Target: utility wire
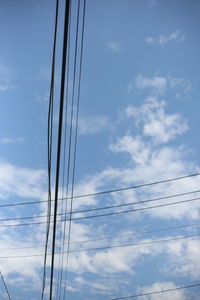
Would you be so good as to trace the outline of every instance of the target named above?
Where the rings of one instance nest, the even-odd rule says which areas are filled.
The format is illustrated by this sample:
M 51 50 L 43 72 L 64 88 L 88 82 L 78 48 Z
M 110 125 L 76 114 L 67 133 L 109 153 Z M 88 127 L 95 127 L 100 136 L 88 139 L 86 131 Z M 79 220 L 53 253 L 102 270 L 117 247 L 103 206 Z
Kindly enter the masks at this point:
M 113 193 L 115 192 L 128 190 L 142 187 L 149 186 L 157 184 L 165 183 L 169 182 L 183 179 L 188 178 L 195 176 L 199 176 L 200 174 L 200 173 L 195 173 L 197 174 L 191 174 L 186 176 L 178 177 L 173 178 L 164 180 L 159 182 L 158 181 L 156 182 L 148 183 L 134 186 L 121 188 L 119 189 L 102 191 L 95 193 L 86 194 L 78 195 L 73 196 L 73 199 L 82 198 L 86 197 L 95 196 L 103 194 Z M 37 201 L 34 201 L 24 202 L 5 204 L 0 204 L 0 208 L 5 207 L 21 205 L 27 205 L 38 204 L 48 202 L 48 200 L 41 200 Z M 58 200 L 61 200 L 70 199 L 70 197 L 67 197 L 63 198 L 58 198 Z M 188 193 L 199 192 L 200 190 L 196 190 L 198 191 L 192 191 Z M 53 198 L 52 201 L 55 201 Z M 184 192 L 182 195 L 185 194 Z
M 86 216 L 75 217 L 71 219 L 72 220 L 81 220 L 94 218 L 101 217 L 105 217 L 109 216 L 122 214 L 135 212 L 140 211 L 157 208 L 168 206 L 181 204 L 184 203 L 196 201 L 200 200 L 200 197 L 196 197 L 198 198 L 195 198 L 179 201 L 162 204 L 157 205 L 153 206 L 149 206 L 140 208 L 126 210 L 101 214 L 92 215 Z M 44 218 L 47 216 L 45 215 L 43 216 L 32 216 L 22 217 L 10 218 L 0 219 L 1 222 L 10 221 L 14 221 L 29 219 L 35 219 Z M 146 202 L 150 202 L 150 200 L 146 200 L 146 201 L 135 202 L 134 205 L 137 205 Z M 38 224 L 44 224 L 47 222 L 43 221 L 45 222 L 32 223 L 28 223 L 31 225 Z M 68 219 L 63 219 L 57 221 L 61 222 L 70 221 L 70 219 L 69 217 Z M 2 227 L 9 227 L 13 224 L 9 224 L 7 225 L 0 225 L 0 229 Z M 64 213 L 58 213 L 57 216 L 66 216 L 66 214 Z M 12 225 L 15 226 L 20 226 L 20 224 L 14 224 Z M 151 201 L 156 201 L 159 199 L 155 199 Z M 50 216 L 53 217 L 53 215 Z
M 200 283 L 195 284 L 187 285 L 183 286 L 174 288 L 167 289 L 151 292 L 134 295 L 122 297 L 114 298 L 110 299 L 113 300 L 118 300 L 134 298 L 138 297 L 151 295 L 161 293 L 170 292 L 174 291 L 179 290 L 190 288 L 194 288 L 195 287 L 200 286 Z
M 86 216 L 75 217 L 71 219 L 72 221 L 88 219 L 96 218 L 101 217 L 105 217 L 110 216 L 123 214 L 127 213 L 131 213 L 139 211 L 142 211 L 150 209 L 158 208 L 175 205 L 196 201 L 200 200 L 200 197 L 196 198 L 190 199 L 180 201 L 163 204 L 152 206 L 145 207 L 133 209 L 120 211 L 107 213 L 103 214 L 92 215 Z M 9 227 L 22 226 L 31 225 L 35 225 L 46 224 L 45 220 L 40 222 L 26 223 L 14 224 L 0 225 L 0 228 Z M 43 218 L 46 216 L 31 216 L 29 217 L 24 217 L 5 219 L 1 219 L 1 221 L 7 221 L 24 219 Z M 70 221 L 69 217 L 68 219 L 63 219 L 57 221 L 60 222 Z M 63 216 L 61 215 L 65 215 L 65 213 L 60 213 L 56 215 L 58 215 Z M 137 203 L 134 204 L 140 204 L 141 202 Z
M 0 275 L 4 286 L 9 299 L 11 300 L 11 297 L 6 284 L 2 273 L 0 270 Z
M 64 29 L 63 36 L 63 42 L 62 63 L 61 77 L 60 96 L 60 102 L 59 117 L 58 130 L 57 151 L 56 171 L 55 190 L 54 215 L 53 226 L 52 248 L 51 262 L 50 287 L 50 300 L 52 300 L 53 291 L 54 269 L 55 244 L 56 240 L 56 234 L 57 216 L 58 198 L 59 184 L 60 162 L 61 151 L 62 137 L 62 130 L 63 110 L 64 100 L 65 86 L 66 64 L 67 53 L 68 45 L 68 31 L 69 19 L 70 5 L 70 1 L 66 0 L 65 7 Z
M 199 237 L 200 235 L 200 233 L 198 234 L 184 236 L 176 237 L 165 239 L 149 241 L 148 242 L 130 243 L 126 244 L 109 246 L 99 247 L 89 248 L 72 250 L 68 251 L 71 253 L 78 253 L 83 252 L 98 251 L 112 249 L 117 248 L 121 248 L 139 246 L 144 245 L 155 244 L 165 242 L 163 243 L 178 240 L 186 239 L 190 238 Z M 28 255 L 10 256 L 0 256 L 0 259 L 13 259 L 22 258 L 39 257 L 45 255 L 43 254 L 31 254 L 33 255 Z M 55 254 L 60 254 L 60 252 L 55 252 Z M 51 255 L 51 253 L 47 254 L 50 255 Z M 63 252 L 66 253 L 68 252 Z
M 139 235 L 144 235 L 148 234 L 155 233 L 172 230 L 176 230 L 186 228 L 197 226 L 199 226 L 200 224 L 200 223 L 196 223 L 192 224 L 188 224 L 177 226 L 168 227 L 156 229 L 154 229 L 146 231 L 137 232 L 115 236 L 110 236 L 102 238 L 85 240 L 76 241 L 72 241 L 71 244 L 82 244 L 90 242 L 106 241 L 109 240 L 117 239 L 131 237 Z M 33 245 L 35 246 L 20 247 L 4 248 L 0 248 L 0 251 L 16 250 L 31 249 L 39 248 L 43 248 L 43 245 L 39 246 L 37 246 Z
M 57 34 L 58 20 L 59 4 L 59 0 L 56 0 L 56 8 L 55 19 L 54 34 L 53 49 L 52 62 L 51 73 L 50 94 L 49 99 L 48 120 L 47 144 L 48 146 L 48 195 L 47 220 L 46 237 L 45 246 L 44 263 L 43 272 L 42 289 L 41 300 L 43 300 L 46 281 L 46 268 L 47 256 L 48 244 L 50 229 L 51 207 L 51 179 L 52 159 L 52 155 L 53 133 L 53 121 L 54 99 L 54 91 L 55 69 L 55 64 L 56 50 Z
M 86 0 L 84 0 L 83 8 L 82 27 L 81 41 L 80 60 L 79 70 L 78 87 L 78 97 L 77 102 L 76 119 L 75 132 L 74 153 L 73 161 L 72 178 L 72 185 L 71 198 L 70 215 L 68 235 L 67 246 L 67 250 L 66 265 L 64 281 L 64 286 L 66 286 L 67 282 L 68 268 L 69 258 L 70 248 L 71 230 L 72 220 L 74 193 L 75 176 L 76 162 L 77 150 L 78 130 L 79 117 L 80 99 L 81 83 L 82 71 L 83 51 L 84 38 L 85 28 L 85 22 L 86 4 Z M 79 18 L 77 18 L 77 26 L 76 43 L 78 40 L 78 32 Z M 68 289 L 64 288 L 63 299 L 64 300 L 65 298 L 66 290 Z M 74 87 L 72 87 L 75 88 L 75 79 L 74 81 Z M 74 91 L 75 91 L 73 88 L 73 96 L 74 96 Z M 79 11 L 79 5 L 78 7 L 78 13 Z M 77 48 L 77 43 L 76 45 L 76 50 Z M 79 4 L 80 6 L 80 2 L 79 0 Z

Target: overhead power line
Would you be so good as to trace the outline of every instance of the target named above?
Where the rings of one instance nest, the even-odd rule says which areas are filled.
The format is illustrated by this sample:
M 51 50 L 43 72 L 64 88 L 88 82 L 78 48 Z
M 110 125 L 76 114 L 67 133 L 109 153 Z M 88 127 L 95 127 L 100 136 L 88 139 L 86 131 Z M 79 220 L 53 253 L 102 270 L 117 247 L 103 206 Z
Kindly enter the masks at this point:
M 174 178 L 168 179 L 161 181 L 159 181 L 138 185 L 126 187 L 121 188 L 117 189 L 102 191 L 94 193 L 91 193 L 79 195 L 75 195 L 74 194 L 73 199 L 88 197 L 95 196 L 103 194 L 107 194 L 117 192 L 140 188 L 153 185 L 165 183 L 183 179 L 192 177 L 199 176 L 200 174 L 200 173 L 195 173 L 197 174 L 192 174 L 180 177 L 176 177 Z M 0 204 L 0 208 L 5 207 L 13 206 L 30 205 L 38 204 L 48 202 L 48 200 L 40 200 L 36 201 L 30 201 L 14 203 L 4 204 Z M 62 198 L 58 198 L 59 202 L 61 200 L 66 200 L 71 198 L 69 197 L 64 197 Z M 195 191 L 187 192 L 189 193 L 187 194 L 192 193 L 200 192 L 200 190 L 196 190 Z M 188 193 L 182 193 L 179 195 L 183 195 Z M 55 201 L 53 198 L 52 201 Z
M 192 227 L 196 226 L 200 226 L 200 223 L 195 223 L 193 224 L 186 224 L 178 226 L 166 227 L 164 228 L 154 229 L 146 231 L 136 232 L 128 234 L 124 234 L 116 236 L 110 236 L 102 238 L 91 239 L 85 240 L 76 241 L 72 241 L 71 244 L 82 244 L 90 242 L 94 242 L 111 240 L 115 239 L 126 238 L 135 236 L 140 235 L 144 235 L 148 234 L 161 232 L 166 231 L 175 230 Z M 1 248 L 0 247 L 0 251 L 17 250 L 29 249 L 42 248 L 45 246 L 43 245 L 37 246 L 33 245 L 35 246 L 19 247 Z
M 138 297 L 151 295 L 160 293 L 171 292 L 178 290 L 186 289 L 189 288 L 193 288 L 199 286 L 200 286 L 200 283 L 195 284 L 187 285 L 183 286 L 174 288 L 159 290 L 160 291 L 155 291 L 151 292 L 138 294 L 129 296 L 114 298 L 110 299 L 113 300 L 118 300 L 134 298 Z
M 92 215 L 86 216 L 75 217 L 71 219 L 73 221 L 88 219 L 111 216 L 123 214 L 130 213 L 147 210 L 152 209 L 165 207 L 169 206 L 182 204 L 184 203 L 196 201 L 200 200 L 200 197 L 196 198 L 194 198 L 180 201 L 172 202 L 164 204 L 154 205 L 156 206 L 150 206 L 139 208 L 126 210 L 101 214 Z M 40 221 L 42 222 L 24 223 L 14 224 L 0 225 L 0 228 L 9 227 L 25 226 L 32 225 L 38 225 L 45 224 L 48 222 L 44 221 Z M 47 216 L 29 216 L 27 217 L 21 217 L 13 218 L 1 219 L 0 221 L 14 221 L 28 219 L 34 219 L 43 218 Z M 69 221 L 71 220 L 69 219 L 60 219 L 62 220 L 58 220 L 58 222 L 62 222 Z M 64 213 L 60 213 L 56 215 L 62 216 L 67 214 Z M 138 202 L 134 204 L 140 204 L 143 202 Z
M 156 240 L 145 242 L 134 243 L 130 243 L 119 245 L 108 246 L 100 247 L 89 248 L 72 250 L 68 251 L 71 253 L 78 253 L 83 252 L 98 251 L 107 250 L 117 248 L 123 248 L 130 247 L 147 245 L 152 244 L 163 243 L 178 240 L 191 238 L 198 237 L 200 236 L 200 233 L 198 234 L 191 235 L 176 237 L 166 239 Z M 31 254 L 33 255 L 28 255 L 10 256 L 0 256 L 0 259 L 13 259 L 22 258 L 39 257 L 45 255 L 43 254 Z M 55 254 L 60 254 L 60 252 L 55 252 Z M 67 253 L 66 251 L 62 253 Z M 50 255 L 51 255 L 51 253 L 47 254 Z
M 11 297 L 9 292 L 5 281 L 3 275 L 1 271 L 0 270 L 0 275 L 4 286 L 9 299 L 11 300 Z
M 54 214 L 53 225 L 52 248 L 51 258 L 50 277 L 50 295 L 49 299 L 52 300 L 53 292 L 54 270 L 54 260 L 55 252 L 56 232 L 57 218 L 58 198 L 59 184 L 60 164 L 61 154 L 62 136 L 63 114 L 64 99 L 65 89 L 65 85 L 66 65 L 66 61 L 68 49 L 68 29 L 69 23 L 70 5 L 70 1 L 66 0 L 65 5 L 64 29 L 63 34 L 62 60 L 61 74 L 60 89 L 60 96 L 59 113 L 58 130 L 57 149 L 56 170 L 55 187 L 55 191 Z

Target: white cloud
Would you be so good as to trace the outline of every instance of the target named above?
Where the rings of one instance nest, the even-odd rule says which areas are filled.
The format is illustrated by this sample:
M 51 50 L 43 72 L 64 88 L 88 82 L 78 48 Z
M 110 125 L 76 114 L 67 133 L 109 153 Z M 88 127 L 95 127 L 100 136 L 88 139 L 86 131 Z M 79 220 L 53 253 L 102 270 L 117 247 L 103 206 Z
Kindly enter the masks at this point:
M 108 49 L 112 51 L 113 52 L 118 53 L 122 51 L 122 47 L 120 42 L 116 41 L 111 41 L 107 43 L 107 45 Z
M 143 296 L 142 298 L 145 300 L 167 300 L 171 298 L 171 299 L 176 300 L 185 300 L 190 299 L 185 295 L 185 291 L 183 290 L 175 290 L 177 291 L 163 293 L 150 295 L 148 296 Z M 157 282 L 149 286 L 138 289 L 140 293 L 150 293 L 156 291 L 171 289 L 178 287 L 172 282 Z
M 148 0 L 147 3 L 149 7 L 155 7 L 157 4 L 156 0 Z
M 185 79 L 168 76 L 165 76 L 155 75 L 151 77 L 147 77 L 142 75 L 138 75 L 135 80 L 128 85 L 128 90 L 127 88 L 128 93 L 131 93 L 134 89 L 145 90 L 149 91 L 154 94 L 158 95 L 162 95 L 166 92 L 170 90 L 174 91 L 175 92 L 175 96 L 176 98 L 180 98 L 182 96 L 188 96 L 188 93 L 192 90 L 191 85 L 189 81 Z
M 147 36 L 146 41 L 148 44 L 157 45 L 164 45 L 168 43 L 173 41 L 178 43 L 183 42 L 185 41 L 186 37 L 180 30 L 175 30 L 168 35 L 161 35 L 157 37 L 148 37 Z
M 166 78 L 161 76 L 157 76 L 157 75 L 152 78 L 148 78 L 140 75 L 136 77 L 135 83 L 135 87 L 139 89 L 151 88 L 157 92 L 161 92 L 165 91 L 167 84 L 167 80 Z M 131 87 L 130 85 L 129 90 Z
M 147 99 L 145 104 L 138 108 L 137 107 L 129 106 L 126 110 L 126 116 L 130 118 L 131 117 L 133 118 L 136 125 L 141 125 L 144 136 L 151 137 L 154 142 L 161 143 L 165 143 L 176 138 L 179 135 L 183 134 L 188 128 L 186 122 L 181 115 L 177 114 L 166 114 L 165 111 L 166 102 L 162 101 L 158 101 L 156 98 L 152 97 Z
M 194 238 L 195 239 L 191 239 L 173 242 L 167 245 L 166 246 L 166 252 L 169 256 L 169 261 L 167 265 L 166 270 L 177 276 L 183 275 L 182 276 L 191 278 L 194 280 L 198 280 L 200 277 L 200 265 L 199 252 L 200 242 L 199 240 Z
M 0 138 L 0 143 L 3 144 L 10 144 L 21 143 L 25 141 L 26 140 L 22 137 L 18 137 L 16 138 Z
M 4 161 L 0 160 L 0 198 L 7 198 L 11 195 L 14 195 L 25 198 L 37 198 L 41 199 L 42 195 L 43 195 L 42 190 L 44 193 L 44 185 L 46 182 L 46 172 L 43 170 L 35 170 L 24 168 L 20 168 Z
M 92 134 L 97 133 L 108 128 L 109 126 L 109 120 L 107 116 L 101 115 L 95 115 L 97 116 L 93 116 L 81 117 L 79 119 L 79 133 L 82 135 Z
M 16 86 L 11 83 L 11 78 L 13 73 L 12 69 L 5 65 L 0 63 L 0 91 L 6 91 L 14 88 Z

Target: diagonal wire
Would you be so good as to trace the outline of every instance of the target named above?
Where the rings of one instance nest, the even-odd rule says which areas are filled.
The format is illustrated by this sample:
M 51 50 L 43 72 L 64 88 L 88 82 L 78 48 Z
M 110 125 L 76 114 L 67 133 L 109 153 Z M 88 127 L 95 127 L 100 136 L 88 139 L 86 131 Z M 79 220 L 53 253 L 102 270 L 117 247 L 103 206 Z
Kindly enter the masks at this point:
M 3 275 L 1 271 L 0 270 L 0 275 L 4 286 L 9 299 L 11 300 L 11 297 L 9 292 L 5 281 Z

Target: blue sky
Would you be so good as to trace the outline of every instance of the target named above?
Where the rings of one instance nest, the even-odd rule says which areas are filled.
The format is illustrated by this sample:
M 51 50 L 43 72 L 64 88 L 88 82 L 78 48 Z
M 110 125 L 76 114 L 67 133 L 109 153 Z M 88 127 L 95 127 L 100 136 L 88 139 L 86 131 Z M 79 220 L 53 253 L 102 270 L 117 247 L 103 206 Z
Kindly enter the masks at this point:
M 133 0 L 87 1 L 84 48 L 75 186 L 75 195 L 84 194 L 162 180 L 200 172 L 199 145 L 199 124 L 200 70 L 198 63 L 198 54 L 200 50 L 199 26 L 200 12 L 200 1 L 196 0 Z M 0 34 L 1 38 L 0 59 L 0 204 L 47 199 L 47 149 L 46 142 L 48 101 L 55 4 L 46 0 L 27 1 L 23 0 L 15 1 L 0 1 Z M 133 247 L 108 249 L 70 254 L 67 296 L 73 300 L 102 300 L 148 292 L 196 283 L 200 279 L 199 237 L 162 243 L 141 245 Z M 98 237 L 104 239 L 114 235 L 119 238 L 73 244 L 70 249 L 99 247 L 129 243 L 139 243 L 199 233 L 199 226 L 193 226 L 180 229 L 143 235 L 129 235 L 135 233 L 173 226 L 190 225 L 198 222 L 200 214 L 200 202 L 198 201 L 109 217 L 80 220 L 72 223 L 71 242 L 93 240 Z M 13 299 L 38 299 L 41 292 L 41 285 L 43 258 L 38 256 L 25 258 L 0 258 L 0 267 Z M 198 190 L 200 178 L 198 176 L 145 188 L 98 196 L 74 199 L 74 209 L 84 209 L 121 204 Z M 0 228 L 0 257 L 39 254 L 44 250 L 36 246 L 44 246 L 45 225 Z M 0 219 L 46 214 L 46 203 L 38 205 L 31 205 L 9 208 L 1 208 Z M 197 300 L 200 296 L 198 288 L 187 290 L 179 290 L 170 294 L 166 293 L 143 297 L 142 300 L 165 300 L 171 297 L 176 300 Z M 177 197 L 170 200 L 160 200 L 155 203 L 160 204 L 195 198 L 200 194 L 195 193 L 188 196 Z M 59 42 L 57 58 L 58 64 L 56 71 L 56 89 L 58 87 L 61 46 Z M 1 282 L 1 299 L 7 298 Z M 19 223 L 20 221 L 1 222 L 2 225 Z M 150 204 L 141 204 L 133 207 L 145 207 Z M 59 41 L 61 41 L 61 27 L 59 27 Z M 53 123 L 57 127 L 57 116 Z

